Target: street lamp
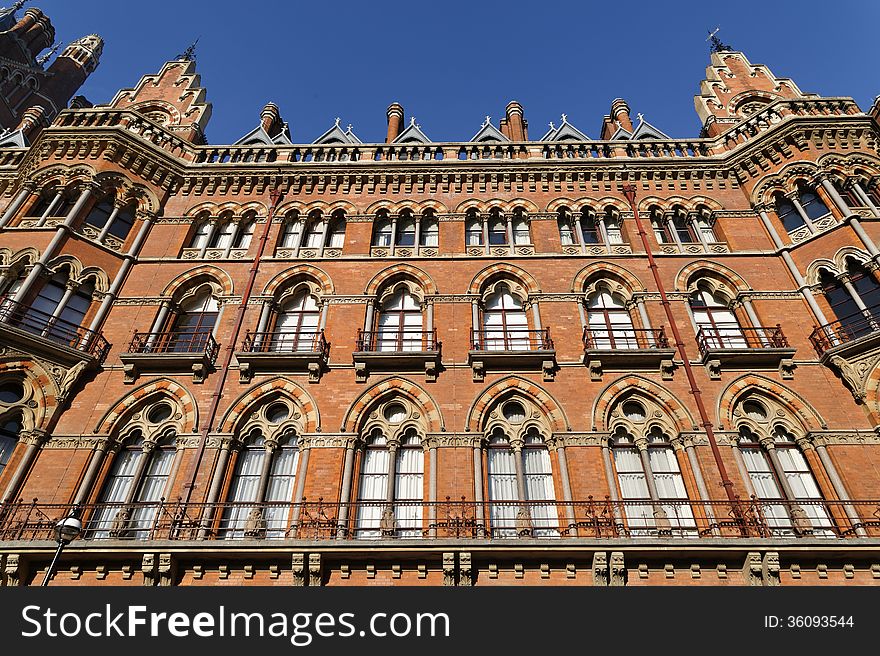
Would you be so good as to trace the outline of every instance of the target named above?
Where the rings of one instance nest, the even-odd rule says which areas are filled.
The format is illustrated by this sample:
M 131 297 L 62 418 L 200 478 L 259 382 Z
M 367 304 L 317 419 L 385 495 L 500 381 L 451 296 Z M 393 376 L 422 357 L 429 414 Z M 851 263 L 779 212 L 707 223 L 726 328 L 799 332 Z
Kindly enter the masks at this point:
M 68 515 L 57 522 L 54 528 L 56 541 L 58 545 L 55 554 L 46 574 L 41 586 L 47 586 L 54 572 L 57 562 L 64 547 L 77 538 L 82 531 L 82 523 L 78 516 L 79 514 L 79 507 L 74 507 Z

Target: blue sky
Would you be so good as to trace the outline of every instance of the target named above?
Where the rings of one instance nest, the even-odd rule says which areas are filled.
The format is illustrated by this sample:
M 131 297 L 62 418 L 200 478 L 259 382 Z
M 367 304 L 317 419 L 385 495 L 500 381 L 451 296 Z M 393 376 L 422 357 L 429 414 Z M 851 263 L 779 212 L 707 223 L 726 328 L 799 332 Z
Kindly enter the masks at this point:
M 211 143 L 230 143 L 257 125 L 260 110 L 268 100 L 278 104 L 296 143 L 311 142 L 339 117 L 365 142 L 384 141 L 386 106 L 398 100 L 434 142 L 469 140 L 488 114 L 496 126 L 509 99 L 521 101 L 534 140 L 565 111 L 568 120 L 594 139 L 614 97 L 623 97 L 650 122 L 673 137 L 697 136 L 700 126 L 692 101 L 709 60 L 707 30 L 720 25 L 722 39 L 780 76 L 793 78 L 804 92 L 850 96 L 865 110 L 880 91 L 875 33 L 880 22 L 880 2 L 865 0 L 778 2 L 593 2 L 393 1 L 387 0 L 318 2 L 271 0 L 252 1 L 204 0 L 39 0 L 27 3 L 48 13 L 56 29 L 56 39 L 67 43 L 87 33 L 99 32 L 106 42 L 101 64 L 81 91 L 94 103 L 107 103 L 118 89 L 133 86 L 142 75 L 155 72 L 199 36 L 196 64 L 214 111 L 206 134 Z

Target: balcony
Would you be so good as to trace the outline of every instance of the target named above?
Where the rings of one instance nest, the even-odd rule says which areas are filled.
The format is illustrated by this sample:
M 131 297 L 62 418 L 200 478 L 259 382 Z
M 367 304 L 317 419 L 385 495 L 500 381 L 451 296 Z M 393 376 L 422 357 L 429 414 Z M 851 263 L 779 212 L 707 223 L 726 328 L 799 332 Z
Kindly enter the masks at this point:
M 111 347 L 100 331 L 93 331 L 17 302 L 10 298 L 5 297 L 0 300 L 0 333 L 3 343 L 34 356 L 44 357 L 53 362 L 69 367 L 81 362 L 87 365 L 99 365 L 103 363 Z
M 710 378 L 719 379 L 722 365 L 749 369 L 762 368 L 779 368 L 783 378 L 792 378 L 792 359 L 796 351 L 789 344 L 779 325 L 769 326 L 743 327 L 732 323 L 701 327 L 697 332 L 696 341 L 702 357 L 702 363 L 708 367 Z
M 425 331 L 418 329 L 388 329 L 390 330 L 370 331 L 359 330 L 353 357 L 357 382 L 366 382 L 371 371 L 377 370 L 407 372 L 424 371 L 426 382 L 435 382 L 441 362 L 441 352 L 442 344 L 437 339 L 436 330 Z
M 194 331 L 174 331 L 141 333 L 135 332 L 128 349 L 125 353 L 120 354 L 120 358 L 124 365 L 125 383 L 132 384 L 142 372 L 184 373 L 192 372 L 193 382 L 198 384 L 202 383 L 216 361 L 220 346 L 207 329 Z
M 556 369 L 556 351 L 548 329 L 535 330 L 511 328 L 505 329 L 492 329 L 472 330 L 471 348 L 468 354 L 474 382 L 484 381 L 486 369 L 517 371 L 534 369 L 542 372 L 544 381 L 554 380 Z
M 233 502 L 210 504 L 160 500 L 155 502 L 90 504 L 77 507 L 84 527 L 76 548 L 105 548 L 111 544 L 124 550 L 126 542 L 138 550 L 145 542 L 156 541 L 184 543 L 223 540 L 229 549 L 236 541 L 254 545 L 259 542 L 292 541 L 322 542 L 361 541 L 364 545 L 380 541 L 429 542 L 433 540 L 477 541 L 484 544 L 510 545 L 522 540 L 543 542 L 543 546 L 648 538 L 680 546 L 701 544 L 710 549 L 713 541 L 729 547 L 731 539 L 746 539 L 759 546 L 765 541 L 781 539 L 819 541 L 824 545 L 861 538 L 880 538 L 880 500 L 847 501 L 758 499 L 716 500 L 596 500 L 592 498 L 570 501 L 455 501 L 447 499 L 433 503 L 420 501 L 328 503 L 323 501 L 283 502 Z M 9 503 L 0 516 L 0 542 L 44 542 L 54 548 L 54 525 L 74 509 L 70 504 L 46 504 L 35 501 Z M 226 548 L 216 552 L 225 558 Z
M 326 368 L 329 355 L 329 345 L 322 330 L 305 332 L 282 331 L 262 332 L 247 332 L 240 349 L 235 355 L 240 365 L 240 382 L 245 383 L 250 382 L 255 372 L 285 373 L 290 372 L 307 372 L 311 383 L 317 383 Z
M 830 361 L 835 355 L 847 359 L 872 351 L 880 345 L 880 306 L 874 306 L 862 312 L 844 317 L 836 321 L 814 328 L 809 337 L 811 343 L 823 363 Z
M 676 350 L 670 346 L 664 327 L 657 329 L 640 329 L 624 326 L 610 330 L 603 328 L 593 328 L 586 326 L 582 336 L 584 347 L 583 363 L 589 368 L 591 380 L 600 381 L 604 370 L 625 371 L 636 369 L 660 369 L 664 379 L 671 379 L 674 369 L 673 358 Z

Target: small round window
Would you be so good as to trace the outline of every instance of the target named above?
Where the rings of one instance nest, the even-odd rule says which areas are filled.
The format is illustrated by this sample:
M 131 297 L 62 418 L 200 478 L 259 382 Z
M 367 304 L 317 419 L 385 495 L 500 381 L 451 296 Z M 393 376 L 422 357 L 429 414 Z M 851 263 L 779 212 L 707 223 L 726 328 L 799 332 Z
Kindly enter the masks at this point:
M 521 403 L 515 402 L 509 402 L 503 406 L 503 415 L 510 423 L 522 423 L 525 419 L 525 410 Z
M 268 407 L 266 411 L 266 417 L 268 422 L 275 424 L 280 423 L 289 417 L 289 409 L 284 403 L 275 403 Z
M 406 408 L 402 404 L 396 403 L 392 403 L 385 407 L 383 414 L 387 421 L 394 424 L 402 422 L 406 418 L 407 414 Z
M 641 403 L 634 401 L 626 401 L 622 407 L 622 411 L 625 417 L 631 421 L 637 422 L 645 420 L 646 416 L 645 410 Z
M 10 404 L 20 402 L 24 396 L 24 390 L 22 384 L 16 381 L 10 381 L 0 385 L 0 402 Z
M 170 418 L 172 414 L 172 409 L 168 404 L 162 403 L 151 408 L 147 415 L 147 418 L 150 423 L 157 424 L 162 422 Z
M 762 421 L 767 419 L 767 412 L 763 405 L 756 401 L 750 400 L 744 402 L 742 408 L 745 415 L 751 419 L 758 421 Z

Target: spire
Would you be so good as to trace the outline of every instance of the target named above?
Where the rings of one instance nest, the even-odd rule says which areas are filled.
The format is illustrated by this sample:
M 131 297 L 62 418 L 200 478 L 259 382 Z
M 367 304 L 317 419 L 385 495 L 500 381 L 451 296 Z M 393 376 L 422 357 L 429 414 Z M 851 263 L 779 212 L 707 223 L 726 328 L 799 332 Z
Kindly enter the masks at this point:
M 175 61 L 191 61 L 196 62 L 196 57 L 195 50 L 200 37 L 197 37 L 195 41 L 191 45 L 187 47 L 185 51 L 175 57 Z
M 714 31 L 707 31 L 709 35 L 706 40 L 710 42 L 710 51 L 715 53 L 720 52 L 728 52 L 734 50 L 730 45 L 723 43 L 717 35 L 721 27 L 716 27 Z

